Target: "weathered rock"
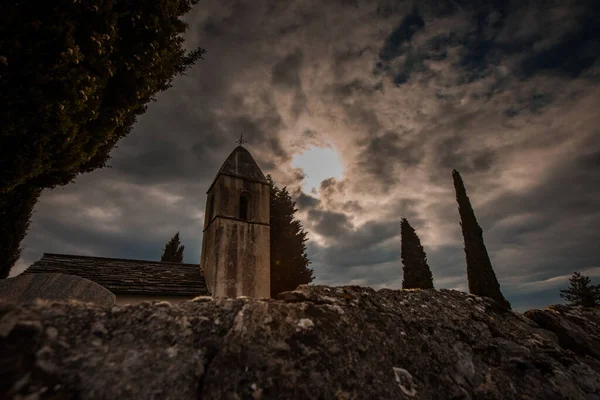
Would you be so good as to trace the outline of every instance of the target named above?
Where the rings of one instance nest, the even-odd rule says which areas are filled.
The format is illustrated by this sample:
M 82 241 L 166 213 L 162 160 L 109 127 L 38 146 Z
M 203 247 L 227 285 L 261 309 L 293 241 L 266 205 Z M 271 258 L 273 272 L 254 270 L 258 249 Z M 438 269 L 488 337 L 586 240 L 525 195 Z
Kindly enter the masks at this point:
M 173 306 L 166 302 L 107 308 L 86 304 L 62 303 L 0 304 L 0 346 L 2 358 L 0 397 L 16 398 L 131 399 L 529 399 L 600 399 L 600 361 L 595 333 L 600 319 L 599 310 L 537 310 L 535 315 L 549 315 L 569 333 L 574 325 L 578 336 L 590 351 L 581 352 L 565 346 L 561 336 L 543 328 L 525 316 L 496 306 L 491 300 L 448 290 L 379 290 L 356 287 L 301 286 L 297 291 L 280 295 L 283 300 L 265 299 L 217 299 L 213 301 L 184 302 Z
M 598 313 L 600 309 L 592 309 L 580 307 L 569 307 L 562 305 L 553 305 L 542 311 L 538 310 L 531 310 L 525 313 L 526 316 L 534 321 L 541 327 L 551 331 L 557 335 L 560 344 L 563 348 L 568 349 L 582 356 L 590 355 L 600 360 L 600 319 L 593 320 L 589 314 Z
M 0 300 L 18 302 L 29 302 L 36 299 L 66 301 L 71 300 L 76 300 L 86 302 L 90 302 L 104 306 L 112 306 L 115 302 L 115 295 L 104 287 L 90 280 L 73 275 L 57 273 L 35 273 L 22 275 L 12 278 L 0 280 Z

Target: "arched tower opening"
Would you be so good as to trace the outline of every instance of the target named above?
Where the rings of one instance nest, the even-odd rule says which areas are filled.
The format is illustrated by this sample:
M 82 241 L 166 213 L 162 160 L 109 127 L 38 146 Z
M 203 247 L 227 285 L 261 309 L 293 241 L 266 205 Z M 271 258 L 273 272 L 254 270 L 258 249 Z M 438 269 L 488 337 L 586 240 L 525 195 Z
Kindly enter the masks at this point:
M 239 219 L 248 221 L 247 220 L 249 219 L 248 215 L 250 202 L 250 197 L 248 193 L 243 191 L 240 195 L 239 202 Z
M 208 218 L 207 218 L 209 223 L 211 222 L 214 216 L 214 194 L 211 194 L 209 199 Z

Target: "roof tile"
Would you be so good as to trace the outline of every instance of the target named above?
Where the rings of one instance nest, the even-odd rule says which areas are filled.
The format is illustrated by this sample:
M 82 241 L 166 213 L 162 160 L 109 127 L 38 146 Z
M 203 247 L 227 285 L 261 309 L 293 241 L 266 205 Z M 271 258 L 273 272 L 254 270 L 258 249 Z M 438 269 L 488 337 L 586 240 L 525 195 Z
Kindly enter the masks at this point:
M 156 295 L 189 296 L 209 295 L 203 275 L 198 264 L 171 263 L 152 261 L 120 259 L 60 254 L 45 253 L 42 258 L 30 266 L 23 274 L 53 272 L 74 275 L 88 279 L 103 286 L 115 294 L 141 294 Z

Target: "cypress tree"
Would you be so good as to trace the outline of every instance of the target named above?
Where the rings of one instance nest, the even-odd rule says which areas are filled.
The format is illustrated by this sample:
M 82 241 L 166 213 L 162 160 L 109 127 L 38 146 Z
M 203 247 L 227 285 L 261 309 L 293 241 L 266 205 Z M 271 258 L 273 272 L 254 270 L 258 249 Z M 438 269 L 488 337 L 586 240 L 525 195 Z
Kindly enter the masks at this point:
M 285 187 L 281 189 L 277 188 L 270 176 L 267 176 L 270 187 L 270 252 L 271 264 L 270 268 L 271 278 L 271 297 L 275 297 L 279 293 L 296 289 L 298 285 L 311 283 L 314 279 L 313 270 L 307 267 L 310 263 L 306 253 L 307 232 L 305 232 L 300 221 L 296 219 L 294 215 L 297 211 L 289 193 Z
M 183 256 L 184 246 L 181 244 L 178 231 L 167 243 L 163 251 L 163 255 L 161 257 L 161 262 L 168 262 L 183 263 Z
M 583 276 L 576 271 L 569 280 L 570 282 L 570 287 L 565 290 L 560 290 L 560 297 L 566 299 L 569 306 L 575 306 L 592 307 L 600 305 L 600 285 L 592 285 L 589 277 Z
M 464 249 L 466 257 L 468 284 L 470 293 L 490 298 L 507 308 L 511 308 L 510 304 L 504 297 L 502 293 L 483 240 L 483 232 L 477 221 L 460 174 L 456 169 L 452 173 L 461 222 L 460 223 L 464 240 Z
M 174 77 L 183 73 L 203 56 L 204 50 L 199 48 L 186 52 L 183 46 L 183 34 L 189 26 L 181 19 L 199 0 L 125 1 L 38 1 L 9 1 L 0 4 L 0 131 L 0 204 L 13 204 L 16 196 L 27 188 L 51 188 L 72 182 L 77 175 L 105 167 L 111 151 L 119 140 L 130 132 L 138 116 L 144 113 L 149 102 L 154 101 L 158 93 L 169 88 Z M 19 249 L 22 227 L 29 226 L 29 215 L 37 197 L 25 194 L 21 206 L 15 208 L 10 223 L 21 228 L 17 231 L 0 229 L 0 249 Z M 18 257 L 16 253 L 2 254 L 2 265 L 12 265 Z
M 0 279 L 7 278 L 12 267 L 18 260 L 21 254 L 22 250 L 21 244 L 28 230 L 33 209 L 42 191 L 40 188 L 24 185 L 20 185 L 11 191 L 8 195 L 0 196 L 0 237 L 6 240 L 0 240 Z
M 402 289 L 412 289 L 416 288 L 425 289 L 434 289 L 432 274 L 428 265 L 426 255 L 417 233 L 404 217 L 401 221 L 401 256 L 403 264 L 403 276 Z

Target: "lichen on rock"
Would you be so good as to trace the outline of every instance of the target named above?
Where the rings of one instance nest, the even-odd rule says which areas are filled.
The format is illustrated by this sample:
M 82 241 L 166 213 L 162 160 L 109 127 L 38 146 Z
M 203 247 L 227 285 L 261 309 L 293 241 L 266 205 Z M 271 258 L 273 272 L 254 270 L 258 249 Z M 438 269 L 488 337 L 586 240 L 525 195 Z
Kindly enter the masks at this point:
M 382 290 L 353 286 L 334 288 L 302 284 L 296 291 L 283 293 L 276 299 L 201 299 L 169 305 L 149 302 L 135 305 L 106 307 L 74 302 L 64 303 L 40 302 L 21 304 L 0 303 L 0 351 L 3 359 L 0 383 L 0 398 L 79 399 L 340 399 L 599 399 L 600 387 L 600 310 L 555 306 L 522 314 L 510 311 L 490 300 L 451 290 Z

